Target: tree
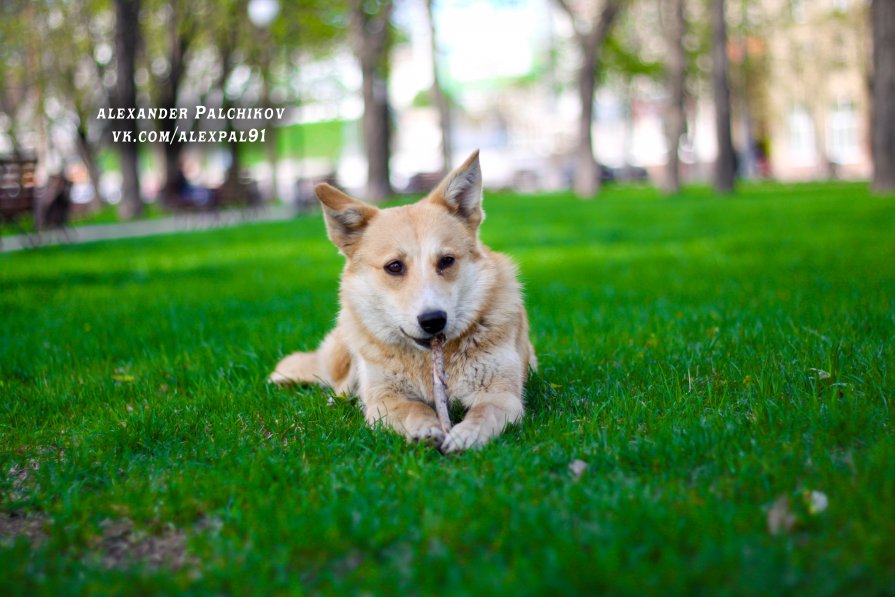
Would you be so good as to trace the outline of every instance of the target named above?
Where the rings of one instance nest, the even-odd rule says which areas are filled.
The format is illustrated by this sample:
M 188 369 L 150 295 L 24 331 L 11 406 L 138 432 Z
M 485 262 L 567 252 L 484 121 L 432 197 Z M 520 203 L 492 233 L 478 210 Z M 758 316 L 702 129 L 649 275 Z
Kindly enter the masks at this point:
M 684 42 L 687 26 L 685 12 L 685 0 L 658 0 L 665 11 L 663 15 L 665 35 L 668 54 L 666 66 L 667 84 L 669 99 L 668 111 L 666 117 L 666 130 L 668 149 L 667 180 L 667 191 L 672 194 L 676 194 L 680 191 L 681 181 L 681 172 L 679 154 L 680 141 L 686 131 L 685 95 L 687 58 Z
M 139 33 L 140 0 L 115 0 L 116 16 L 116 27 L 115 34 L 117 79 L 116 88 L 116 107 L 127 109 L 137 107 L 135 76 L 135 67 Z M 143 212 L 143 203 L 140 192 L 138 158 L 137 121 L 131 117 L 117 122 L 124 136 L 129 134 L 131 138 L 119 142 L 118 147 L 120 157 L 122 182 L 119 212 L 124 219 L 138 218 Z
M 442 175 L 446 175 L 451 171 L 452 153 L 452 128 L 449 102 L 441 83 L 438 61 L 437 39 L 433 8 L 434 0 L 426 0 L 426 4 L 431 42 L 432 66 L 433 81 L 432 86 L 432 94 L 439 116 L 441 139 L 442 167 Z
M 74 63 L 66 63 L 66 58 L 80 59 L 84 54 L 59 54 L 57 59 L 51 62 L 51 67 L 60 68 L 55 77 L 51 77 L 49 82 L 56 87 L 55 97 L 61 100 L 68 99 L 74 123 L 75 143 L 78 155 L 87 172 L 93 193 L 92 205 L 93 209 L 100 209 L 103 204 L 100 183 L 100 171 L 98 163 L 98 154 L 105 127 L 101 123 L 109 121 L 94 121 L 98 106 L 106 106 L 105 93 L 97 93 L 96 89 L 103 90 L 102 85 L 79 85 L 76 79 L 76 67 Z
M 649 46 L 658 47 L 650 41 L 660 35 L 659 30 L 661 26 L 658 12 L 645 2 L 629 4 L 627 10 L 619 18 L 604 42 L 601 54 L 601 64 L 597 78 L 597 86 L 608 84 L 619 91 L 624 111 L 624 139 L 623 144 L 625 165 L 630 165 L 630 154 L 634 136 L 634 117 L 638 95 L 645 82 L 651 88 L 661 79 L 664 69 L 657 52 Z
M 873 0 L 871 7 L 872 33 L 873 40 L 872 117 L 873 191 L 877 193 L 895 193 L 895 3 L 891 0 Z
M 393 3 L 389 0 L 373 3 L 360 0 L 350 0 L 349 23 L 351 46 L 361 68 L 364 111 L 362 122 L 364 146 L 368 164 L 367 197 L 368 201 L 379 201 L 392 194 L 389 170 L 391 138 L 387 81 L 387 62 L 390 38 L 390 19 Z
M 111 106 L 110 88 L 106 82 L 111 55 L 99 57 L 98 46 L 110 47 L 114 34 L 114 24 L 103 26 L 96 22 L 105 20 L 95 16 L 107 11 L 108 7 L 102 0 L 75 0 L 69 3 L 59 3 L 50 10 L 59 10 L 60 24 L 56 27 L 51 27 L 45 43 L 52 44 L 54 57 L 46 66 L 50 72 L 48 78 L 51 85 L 55 87 L 55 99 L 68 104 L 73 118 L 75 143 L 79 157 L 86 168 L 93 192 L 92 207 L 99 210 L 103 205 L 98 156 L 110 133 L 110 120 L 99 120 L 95 118 L 98 108 Z M 77 27 L 66 26 L 65 23 L 78 23 Z
M 327 0 L 305 0 L 280 3 L 280 8 L 270 23 L 257 26 L 246 17 L 249 3 L 245 0 L 216 0 L 202 17 L 199 35 L 202 39 L 193 42 L 192 60 L 187 69 L 191 72 L 214 72 L 204 88 L 186 90 L 196 97 L 195 102 L 222 108 L 225 112 L 232 107 L 263 107 L 294 106 L 301 102 L 300 91 L 296 86 L 297 72 L 301 65 L 330 50 L 336 41 L 344 40 L 346 2 Z M 242 154 L 248 146 L 235 141 L 227 143 L 230 159 L 223 190 L 223 197 L 234 197 L 245 191 L 240 179 L 244 162 Z M 265 148 L 271 172 L 272 190 L 276 194 L 277 150 L 276 121 L 253 123 L 267 129 Z M 228 119 L 224 124 L 228 133 L 246 125 Z
M 601 8 L 590 17 L 580 14 L 574 10 L 568 0 L 556 0 L 561 9 L 569 16 L 574 28 L 574 34 L 581 56 L 581 63 L 577 77 L 578 94 L 581 109 L 579 115 L 579 136 L 576 151 L 576 164 L 573 187 L 578 198 L 591 198 L 599 191 L 599 176 L 598 167 L 594 157 L 592 130 L 594 94 L 600 62 L 600 52 L 612 27 L 622 8 L 625 0 L 605 0 Z
M 147 70 L 151 75 L 150 97 L 156 107 L 173 110 L 181 106 L 184 78 L 193 48 L 199 42 L 198 35 L 203 26 L 203 4 L 195 2 L 188 3 L 183 0 L 166 0 L 152 3 L 153 17 L 145 19 L 147 29 L 145 52 L 149 66 Z M 157 129 L 171 135 L 171 142 L 161 143 L 165 165 L 165 182 L 163 188 L 163 198 L 170 200 L 177 190 L 183 177 L 181 159 L 183 145 L 173 134 L 186 123 L 170 118 L 159 118 L 155 124 Z M 165 66 L 153 68 L 152 64 Z M 150 6 L 144 6 L 145 11 Z
M 735 159 L 732 141 L 731 124 L 731 110 L 729 80 L 729 60 L 727 52 L 727 30 L 725 10 L 725 0 L 712 0 L 711 14 L 712 28 L 712 80 L 715 111 L 715 118 L 718 152 L 714 170 L 714 189 L 721 194 L 733 192 L 735 171 Z
M 20 136 L 22 123 L 19 113 L 28 101 L 34 82 L 34 72 L 29 48 L 27 27 L 22 26 L 27 16 L 23 7 L 16 3 L 1 3 L 0 8 L 0 36 L 4 42 L 0 46 L 0 113 L 6 117 L 0 120 L 0 132 L 5 136 L 13 155 L 20 155 L 22 151 Z

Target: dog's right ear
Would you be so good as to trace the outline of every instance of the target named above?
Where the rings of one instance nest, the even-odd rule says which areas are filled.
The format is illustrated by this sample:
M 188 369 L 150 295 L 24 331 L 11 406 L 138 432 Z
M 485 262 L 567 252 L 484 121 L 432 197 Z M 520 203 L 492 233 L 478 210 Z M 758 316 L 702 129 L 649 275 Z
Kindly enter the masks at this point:
M 322 205 L 328 234 L 330 239 L 346 257 L 350 257 L 353 252 L 354 246 L 360 238 L 370 221 L 377 215 L 379 210 L 372 206 L 351 197 L 332 186 L 322 182 L 315 187 L 315 193 Z

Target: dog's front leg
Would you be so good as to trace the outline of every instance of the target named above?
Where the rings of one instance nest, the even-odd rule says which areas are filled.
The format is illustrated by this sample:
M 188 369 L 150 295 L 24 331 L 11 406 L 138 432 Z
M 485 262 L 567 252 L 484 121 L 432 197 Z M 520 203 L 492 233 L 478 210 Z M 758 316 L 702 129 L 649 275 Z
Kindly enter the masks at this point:
M 463 421 L 452 428 L 445 438 L 441 446 L 441 450 L 446 453 L 467 449 L 473 449 L 481 447 L 494 437 L 500 434 L 508 424 L 513 424 L 521 420 L 523 413 L 523 405 L 520 397 L 508 392 L 503 393 L 483 393 L 475 394 L 462 402 L 471 405 Z
M 379 423 L 384 423 L 411 440 L 430 440 L 439 445 L 445 437 L 435 412 L 429 405 L 420 401 L 406 398 L 391 390 L 381 390 L 374 393 L 364 400 L 365 417 L 368 425 L 373 426 Z

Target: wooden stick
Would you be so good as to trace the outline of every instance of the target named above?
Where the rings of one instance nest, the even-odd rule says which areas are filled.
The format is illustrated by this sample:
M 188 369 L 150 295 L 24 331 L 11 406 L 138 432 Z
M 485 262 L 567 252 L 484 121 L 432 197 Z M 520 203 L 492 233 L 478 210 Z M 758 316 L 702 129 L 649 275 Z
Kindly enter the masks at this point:
M 444 336 L 439 334 L 431 340 L 433 380 L 433 390 L 435 405 L 435 410 L 443 432 L 446 433 L 451 429 L 451 424 L 448 407 L 443 357 Z

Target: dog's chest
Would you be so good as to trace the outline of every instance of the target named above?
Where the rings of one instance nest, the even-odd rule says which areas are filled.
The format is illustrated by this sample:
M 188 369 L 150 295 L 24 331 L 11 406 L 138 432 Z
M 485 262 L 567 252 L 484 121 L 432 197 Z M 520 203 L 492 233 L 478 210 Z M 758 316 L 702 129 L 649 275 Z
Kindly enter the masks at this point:
M 448 347 L 444 354 L 446 393 L 449 400 L 464 400 L 477 393 L 506 390 L 508 373 L 517 369 L 518 356 L 505 347 L 479 342 L 466 342 L 461 344 Z M 433 374 L 434 365 L 431 352 L 414 351 L 411 355 L 398 353 L 376 355 L 375 361 L 369 361 L 361 357 L 359 371 L 361 392 L 384 386 L 397 394 L 434 404 Z

